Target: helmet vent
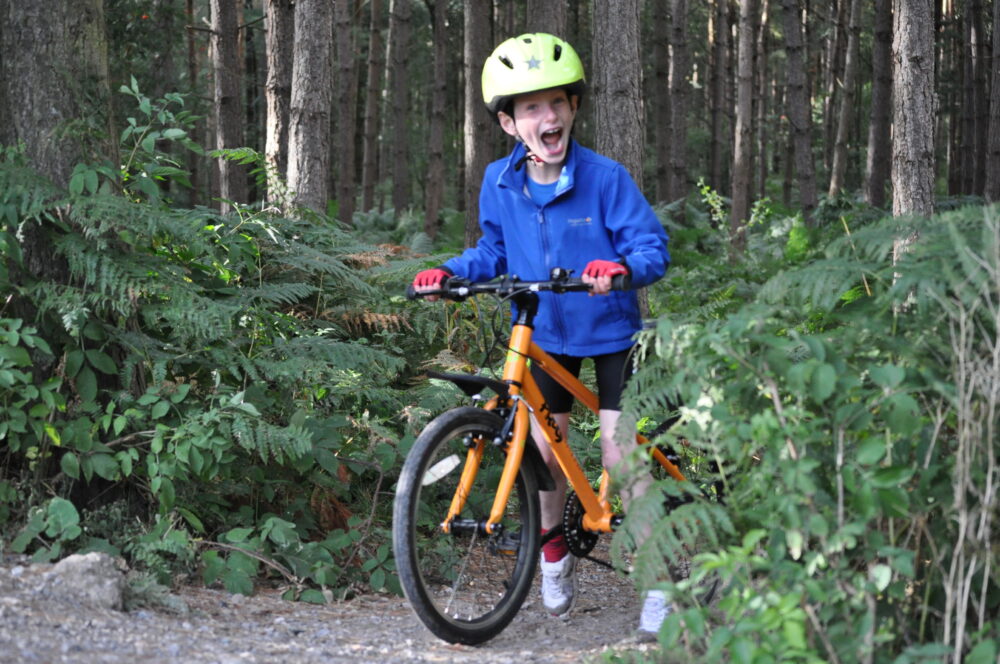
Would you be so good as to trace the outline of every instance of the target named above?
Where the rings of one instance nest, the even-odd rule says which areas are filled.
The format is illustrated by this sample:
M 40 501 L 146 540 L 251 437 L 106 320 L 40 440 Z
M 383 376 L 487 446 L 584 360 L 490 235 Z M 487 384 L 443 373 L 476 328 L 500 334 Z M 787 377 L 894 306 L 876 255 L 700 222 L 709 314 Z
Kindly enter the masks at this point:
M 562 47 L 557 43 L 554 47 L 553 61 L 559 61 L 562 53 Z
M 499 56 L 500 62 L 504 64 L 508 68 L 513 70 L 514 66 L 510 59 L 506 56 Z
M 522 40 L 527 44 L 531 44 L 532 43 L 532 39 L 530 37 L 526 37 Z

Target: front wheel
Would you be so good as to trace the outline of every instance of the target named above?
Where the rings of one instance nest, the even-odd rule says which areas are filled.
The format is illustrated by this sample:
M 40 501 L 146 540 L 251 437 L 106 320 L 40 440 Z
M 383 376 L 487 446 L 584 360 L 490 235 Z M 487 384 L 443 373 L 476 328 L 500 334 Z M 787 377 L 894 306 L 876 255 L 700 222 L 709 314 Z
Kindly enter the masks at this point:
M 448 534 L 442 527 L 465 467 L 470 447 L 482 446 L 482 458 L 464 506 L 456 520 L 469 525 L 487 520 L 505 461 L 505 453 L 492 442 L 504 423 L 492 412 L 468 407 L 451 410 L 434 419 L 417 438 L 401 471 L 394 504 L 393 544 L 401 586 L 417 615 L 434 634 L 450 643 L 479 644 L 499 634 L 516 615 L 531 587 L 539 553 L 540 515 L 535 471 L 527 455 L 522 463 L 498 533 L 488 535 L 471 527 L 455 528 Z

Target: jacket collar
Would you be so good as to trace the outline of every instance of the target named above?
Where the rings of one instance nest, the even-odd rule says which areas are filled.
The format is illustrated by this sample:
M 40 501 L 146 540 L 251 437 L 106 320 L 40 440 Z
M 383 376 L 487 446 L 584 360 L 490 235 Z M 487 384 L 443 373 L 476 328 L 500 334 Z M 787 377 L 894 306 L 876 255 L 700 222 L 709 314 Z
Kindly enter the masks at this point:
M 523 166 L 519 171 L 514 168 L 518 161 L 524 157 L 526 150 L 524 144 L 519 141 L 509 156 L 496 181 L 496 186 L 522 191 L 526 187 L 527 166 Z M 573 188 L 574 184 L 578 152 L 578 145 L 575 139 L 571 138 L 566 160 L 557 183 L 555 195 L 558 196 Z

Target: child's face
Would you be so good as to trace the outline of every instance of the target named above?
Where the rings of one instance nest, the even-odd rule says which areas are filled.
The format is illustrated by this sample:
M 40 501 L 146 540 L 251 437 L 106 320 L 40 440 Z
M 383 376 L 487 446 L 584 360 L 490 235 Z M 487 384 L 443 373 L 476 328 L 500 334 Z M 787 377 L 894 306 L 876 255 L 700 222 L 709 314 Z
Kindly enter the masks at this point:
M 513 117 L 503 113 L 499 114 L 501 126 L 508 134 L 521 138 L 532 152 L 546 164 L 553 165 L 561 165 L 565 159 L 569 144 L 571 131 L 575 116 L 578 98 L 569 99 L 564 89 L 553 89 L 521 95 L 514 100 Z

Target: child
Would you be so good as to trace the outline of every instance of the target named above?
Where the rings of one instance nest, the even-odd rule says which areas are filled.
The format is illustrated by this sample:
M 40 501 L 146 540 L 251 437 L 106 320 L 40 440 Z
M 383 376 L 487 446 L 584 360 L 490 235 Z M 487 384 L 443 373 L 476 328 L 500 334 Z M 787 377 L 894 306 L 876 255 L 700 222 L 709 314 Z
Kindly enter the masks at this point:
M 480 223 L 483 234 L 477 245 L 438 267 L 418 273 L 413 284 L 417 290 L 435 289 L 454 274 L 477 282 L 508 273 L 523 279 L 547 279 L 553 266 L 567 268 L 592 285 L 591 295 L 541 293 L 533 340 L 577 376 L 583 358 L 594 358 L 599 393 L 602 459 L 605 468 L 613 468 L 627 452 L 616 440 L 621 395 L 628 372 L 627 359 L 642 321 L 635 291 L 610 291 L 611 277 L 628 274 L 633 288 L 647 286 L 662 277 L 669 262 L 666 234 L 625 167 L 578 144 L 570 134 L 585 86 L 583 65 L 569 43 L 545 33 L 519 35 L 500 44 L 485 62 L 482 77 L 483 100 L 503 130 L 518 141 L 511 154 L 487 167 L 480 193 Z M 575 598 L 575 559 L 561 534 L 544 545 L 541 565 L 543 605 L 554 615 L 566 616 Z M 556 490 L 540 492 L 543 532 L 561 523 L 567 482 L 547 445 L 539 448 L 557 483 Z M 573 397 L 544 372 L 532 372 L 565 437 Z M 650 591 L 645 597 L 639 632 L 656 633 L 669 608 L 661 591 Z M 626 505 L 650 484 L 645 478 L 621 492 Z

